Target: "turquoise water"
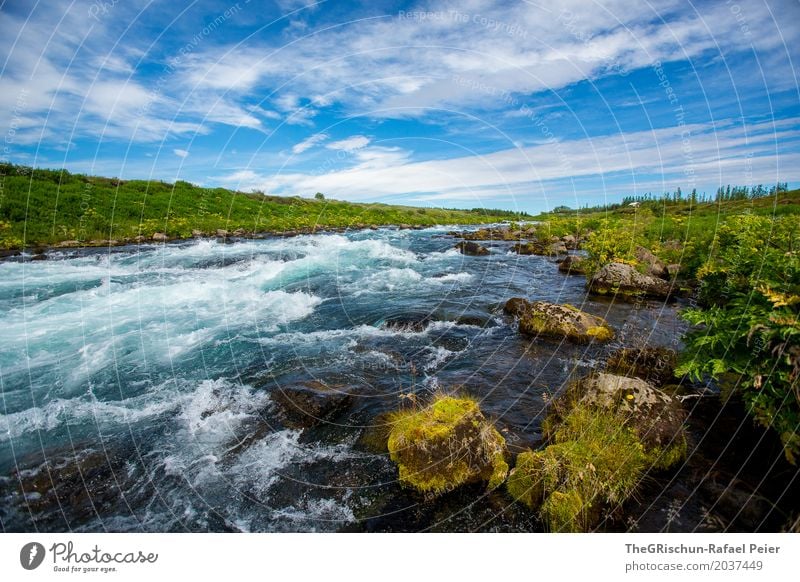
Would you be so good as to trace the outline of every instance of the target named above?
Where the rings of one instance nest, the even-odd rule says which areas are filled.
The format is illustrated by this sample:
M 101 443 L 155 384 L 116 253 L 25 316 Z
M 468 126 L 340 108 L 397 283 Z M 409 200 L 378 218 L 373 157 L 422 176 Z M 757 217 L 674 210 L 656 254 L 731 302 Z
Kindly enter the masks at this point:
M 563 276 L 550 258 L 512 254 L 509 243 L 493 243 L 489 257 L 459 255 L 445 227 L 417 231 L 388 229 L 223 243 L 204 240 L 183 243 L 51 254 L 48 261 L 0 263 L 0 392 L 0 522 L 4 530 L 175 531 L 333 531 L 343 529 L 396 530 L 518 530 L 532 527 L 532 518 L 511 505 L 501 491 L 485 497 L 462 493 L 432 505 L 399 488 L 391 461 L 362 447 L 358 438 L 379 414 L 399 407 L 412 392 L 421 399 L 438 390 L 461 389 L 475 395 L 515 448 L 536 443 L 544 403 L 571 376 L 598 368 L 609 349 L 643 343 L 673 346 L 682 329 L 673 304 L 622 304 L 586 299 L 583 278 Z M 608 319 L 619 333 L 611 346 L 575 346 L 523 339 L 502 312 L 502 303 L 513 296 L 572 303 Z M 305 431 L 284 426 L 270 391 L 316 379 L 354 392 L 353 405 L 331 421 Z

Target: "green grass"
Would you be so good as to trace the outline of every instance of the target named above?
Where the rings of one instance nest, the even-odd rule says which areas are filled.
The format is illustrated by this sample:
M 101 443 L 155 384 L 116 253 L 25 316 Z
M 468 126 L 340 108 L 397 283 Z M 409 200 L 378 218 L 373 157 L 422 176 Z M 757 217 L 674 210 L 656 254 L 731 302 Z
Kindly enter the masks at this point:
M 602 515 L 602 508 L 618 506 L 632 495 L 648 467 L 648 459 L 642 444 L 632 430 L 626 427 L 620 414 L 579 405 L 571 410 L 556 430 L 554 443 L 542 450 L 521 453 L 517 458 L 517 465 L 507 480 L 507 489 L 514 498 L 533 508 L 539 506 L 542 519 L 551 531 L 566 532 L 590 531 Z
M 540 228 L 542 235 L 562 236 L 567 234 L 588 237 L 584 247 L 589 253 L 589 260 L 586 264 L 589 277 L 604 264 L 613 260 L 635 264 L 634 252 L 637 244 L 648 248 L 667 264 L 681 264 L 682 277 L 693 278 L 701 267 L 713 256 L 715 238 L 721 229 L 732 218 L 744 215 L 764 216 L 778 222 L 786 220 L 795 221 L 800 217 L 800 190 L 781 191 L 774 195 L 741 200 L 693 203 L 687 200 L 643 201 L 638 208 L 616 205 L 612 208 L 540 214 L 533 219 L 543 222 Z
M 87 244 L 93 241 L 133 239 L 138 236 L 149 238 L 156 232 L 165 233 L 171 238 L 187 238 L 196 230 L 212 235 L 220 228 L 231 232 L 241 229 L 249 233 L 308 231 L 319 228 L 358 228 L 370 226 L 393 225 L 429 226 L 437 224 L 469 224 L 488 223 L 518 217 L 518 213 L 495 210 L 454 210 L 379 204 L 363 204 L 312 198 L 269 196 L 257 193 L 243 193 L 220 188 L 202 188 L 183 181 L 171 183 L 138 180 L 122 181 L 116 179 L 72 174 L 64 170 L 43 170 L 2 163 L 0 167 L 0 248 L 15 249 L 72 240 Z

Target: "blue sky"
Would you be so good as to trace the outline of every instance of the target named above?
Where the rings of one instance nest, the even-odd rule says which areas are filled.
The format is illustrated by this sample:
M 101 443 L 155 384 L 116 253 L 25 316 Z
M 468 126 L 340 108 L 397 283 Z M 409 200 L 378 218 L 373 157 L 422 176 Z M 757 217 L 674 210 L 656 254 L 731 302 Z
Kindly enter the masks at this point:
M 681 189 L 714 192 L 719 184 L 800 184 L 800 86 L 795 68 L 800 62 L 800 6 L 797 1 L 629 1 L 499 2 L 468 0 L 464 2 L 226 1 L 169 2 L 124 0 L 53 2 L 3 2 L 0 6 L 1 54 L 0 91 L 3 159 L 30 165 L 125 178 L 176 180 L 277 194 L 310 196 L 319 191 L 338 199 L 455 207 L 495 207 L 536 211 L 562 204 L 573 206 L 619 200 L 622 196 Z

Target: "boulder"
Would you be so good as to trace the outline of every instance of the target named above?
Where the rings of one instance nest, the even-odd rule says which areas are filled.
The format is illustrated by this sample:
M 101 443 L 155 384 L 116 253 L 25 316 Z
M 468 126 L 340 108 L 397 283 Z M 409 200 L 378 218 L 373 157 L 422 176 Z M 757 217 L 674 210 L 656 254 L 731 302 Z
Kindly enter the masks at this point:
M 524 334 L 536 337 L 546 337 L 560 340 L 565 339 L 574 343 L 585 344 L 594 340 L 602 342 L 611 340 L 614 336 L 614 331 L 604 319 L 584 312 L 569 304 L 560 305 L 542 301 L 529 302 L 519 298 L 512 298 L 506 303 L 505 312 L 519 317 L 519 331 Z
M 576 250 L 578 245 L 576 237 L 573 235 L 566 235 L 561 238 L 561 242 L 563 242 L 567 249 L 572 250 Z
M 8 480 L 0 480 L 0 494 L 8 505 L 3 509 L 10 509 L 14 504 L 20 503 L 15 510 L 28 514 L 37 527 L 52 531 L 87 521 L 97 517 L 97 512 L 111 511 L 118 506 L 126 488 L 130 492 L 132 470 L 139 458 L 138 452 L 129 446 L 118 447 L 110 442 L 106 442 L 101 450 L 87 449 L 88 444 L 75 441 L 68 447 L 40 450 L 15 460 L 16 468 Z M 13 491 L 3 491 L 4 484 L 8 484 Z
M 165 233 L 157 232 L 152 235 L 151 239 L 154 241 L 159 242 L 165 242 L 168 240 L 168 236 Z
M 463 241 L 454 246 L 463 254 L 471 256 L 480 256 L 489 255 L 490 251 L 478 243 L 466 241 Z
M 67 241 L 62 241 L 56 244 L 55 247 L 58 248 L 70 248 L 82 246 L 80 242 L 76 240 L 65 240 Z
M 665 264 L 649 250 L 641 246 L 637 246 L 635 250 L 635 257 L 637 261 L 645 266 L 647 274 L 660 278 L 668 278 L 669 275 Z
M 606 363 L 606 372 L 617 375 L 640 378 L 657 386 L 662 386 L 674 380 L 674 374 L 677 363 L 677 356 L 676 351 L 660 347 L 645 347 L 643 348 L 623 348 L 612 353 Z
M 522 298 L 510 298 L 504 306 L 504 313 L 515 317 L 519 317 L 527 310 L 530 305 L 530 302 Z
M 620 414 L 626 425 L 633 430 L 641 442 L 653 466 L 665 469 L 686 456 L 686 444 L 684 426 L 686 416 L 678 400 L 639 378 L 633 378 L 598 372 L 594 372 L 571 384 L 564 393 L 554 402 L 542 429 L 547 433 L 553 433 L 564 416 L 577 405 L 583 405 Z
M 567 255 L 563 260 L 559 262 L 558 270 L 563 273 L 574 275 L 585 275 L 586 273 L 583 263 L 585 262 L 585 258 L 575 255 Z
M 671 280 L 676 278 L 679 274 L 681 270 L 681 264 L 670 264 L 666 266 L 666 268 L 668 274 L 668 278 Z
M 348 391 L 327 385 L 317 380 L 299 385 L 279 388 L 271 392 L 271 399 L 279 408 L 280 415 L 285 424 L 292 428 L 310 428 L 330 419 L 349 407 L 352 402 L 352 395 Z
M 196 229 L 193 229 L 191 233 L 192 235 L 192 237 L 199 238 L 197 237 L 202 237 L 204 236 L 204 232 L 200 230 Z
M 470 398 L 440 395 L 424 408 L 403 410 L 392 415 L 388 443 L 390 458 L 398 465 L 400 483 L 430 496 L 438 496 L 468 483 L 488 483 L 489 489 L 494 489 L 504 481 L 508 471 L 505 440 L 493 425 L 483 416 L 476 401 Z
M 554 443 L 541 450 L 524 452 L 517 456 L 515 469 L 508 476 L 507 491 L 517 500 L 532 508 L 540 507 L 540 516 L 549 530 L 563 532 L 588 532 L 596 526 L 607 507 L 613 510 L 633 494 L 647 468 L 647 460 L 639 440 L 631 429 L 624 426 L 618 414 L 577 405 L 566 416 L 553 435 Z
M 511 251 L 521 255 L 546 255 L 545 248 L 542 244 L 535 242 L 529 242 L 525 243 L 520 243 L 516 244 L 511 247 Z
M 671 292 L 670 284 L 662 279 L 640 273 L 633 267 L 627 264 L 614 262 L 606 265 L 593 275 L 588 285 L 590 293 L 601 295 L 614 295 L 622 298 L 641 297 L 668 298 Z
M 223 229 L 217 229 L 216 232 L 216 236 L 222 238 L 228 237 L 229 236 L 229 232 L 227 230 Z
M 547 242 L 543 243 L 538 241 L 532 241 L 534 242 L 519 243 L 512 246 L 511 250 L 521 255 L 530 255 L 553 256 L 568 254 L 567 248 L 564 243 L 560 241 L 554 242 Z

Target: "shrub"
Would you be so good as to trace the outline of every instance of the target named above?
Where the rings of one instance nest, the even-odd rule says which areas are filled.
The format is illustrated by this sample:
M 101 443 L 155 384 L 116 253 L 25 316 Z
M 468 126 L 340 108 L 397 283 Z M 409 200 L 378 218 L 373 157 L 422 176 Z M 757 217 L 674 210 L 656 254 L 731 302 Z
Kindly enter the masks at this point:
M 735 374 L 733 389 L 743 400 L 754 417 L 764 426 L 774 428 L 782 439 L 787 459 L 794 464 L 800 451 L 800 326 L 800 227 L 794 218 L 773 218 L 751 215 L 730 218 L 720 229 L 714 243 L 713 254 L 699 272 L 701 303 L 699 307 L 686 310 L 682 316 L 696 327 L 685 337 L 686 347 L 678 372 L 688 374 L 696 380 L 708 376 L 717 379 L 726 374 Z

